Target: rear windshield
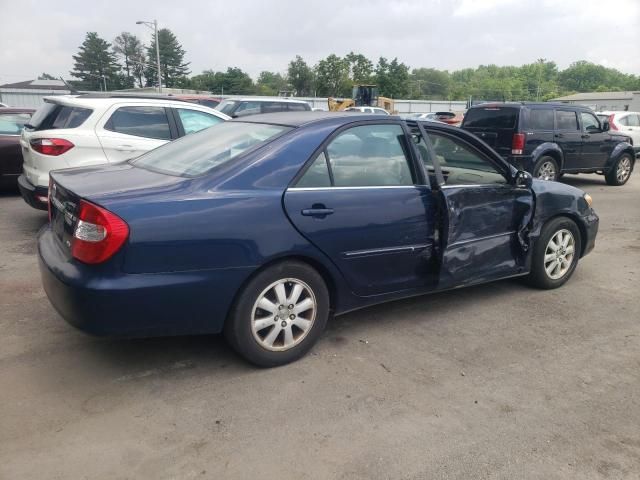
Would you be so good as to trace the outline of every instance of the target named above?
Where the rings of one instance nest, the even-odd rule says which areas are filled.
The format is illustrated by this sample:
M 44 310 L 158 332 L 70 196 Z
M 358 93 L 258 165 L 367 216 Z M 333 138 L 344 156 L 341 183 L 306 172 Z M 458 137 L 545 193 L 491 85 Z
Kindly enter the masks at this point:
M 507 128 L 514 128 L 517 120 L 518 109 L 503 107 L 476 107 L 468 110 L 464 119 L 464 127 Z
M 226 100 L 217 105 L 216 109 L 228 115 L 230 115 L 233 110 L 235 106 L 238 102 L 236 101 L 230 100 Z
M 38 109 L 25 127 L 32 130 L 66 129 L 79 127 L 92 113 L 91 109 L 85 108 L 65 106 L 53 103 L 46 103 Z
M 288 127 L 266 124 L 253 123 L 225 122 L 174 141 L 141 156 L 130 162 L 136 166 L 171 175 L 193 177 L 206 173 L 215 167 L 231 160 L 250 149 L 266 143 L 271 139 L 292 129 Z

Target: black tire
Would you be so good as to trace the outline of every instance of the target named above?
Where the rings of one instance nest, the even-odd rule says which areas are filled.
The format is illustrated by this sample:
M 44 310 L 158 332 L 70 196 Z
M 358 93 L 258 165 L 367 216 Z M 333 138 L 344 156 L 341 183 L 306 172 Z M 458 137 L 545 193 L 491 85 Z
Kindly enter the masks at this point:
M 633 170 L 634 165 L 634 161 L 631 155 L 627 153 L 624 153 L 617 159 L 609 170 L 605 174 L 605 179 L 607 184 L 613 186 L 620 186 L 625 184 L 629 179 Z M 625 162 L 629 169 L 623 173 L 618 170 L 622 170 Z
M 530 285 L 543 289 L 553 289 L 562 286 L 572 275 L 575 270 L 580 256 L 581 248 L 581 236 L 579 228 L 574 221 L 566 217 L 558 217 L 553 219 L 543 226 L 540 236 L 536 242 L 533 249 L 531 271 L 526 279 Z M 546 270 L 546 266 L 551 267 L 552 259 L 548 265 L 545 265 L 545 257 L 547 254 L 547 247 L 551 248 L 550 241 L 560 232 L 565 232 L 567 231 L 571 233 L 573 240 L 573 254 L 570 260 L 570 264 L 564 273 L 557 278 L 551 278 L 554 273 L 558 275 L 562 272 L 562 268 L 557 271 L 552 270 L 550 275 Z
M 253 364 L 262 367 L 273 367 L 293 362 L 306 354 L 320 337 L 326 325 L 330 309 L 330 301 L 328 289 L 322 277 L 315 269 L 304 263 L 296 261 L 286 261 L 273 265 L 255 275 L 244 288 L 238 297 L 225 324 L 224 333 L 228 342 L 236 352 Z M 264 294 L 275 304 L 279 303 L 275 295 L 276 287 L 270 288 L 275 284 L 283 282 L 287 298 L 291 296 L 295 282 L 285 280 L 296 280 L 303 290 L 299 298 L 315 300 L 314 315 L 309 328 L 305 332 L 296 325 L 297 320 L 289 320 L 289 312 L 295 317 L 295 310 L 288 310 L 286 305 L 282 312 L 271 313 L 260 308 L 257 303 Z M 265 321 L 275 314 L 273 328 L 270 324 L 256 334 L 253 328 L 254 308 L 259 321 Z M 287 327 L 297 342 L 290 347 L 285 347 L 285 325 L 288 321 Z M 277 333 L 271 347 L 281 349 L 275 352 L 259 341 L 265 342 L 269 334 L 277 331 L 282 333 Z M 305 311 L 306 318 L 299 317 L 307 322 L 311 317 L 311 312 Z
M 559 179 L 560 171 L 558 163 L 554 158 L 550 156 L 545 155 L 540 157 L 536 163 L 533 170 L 533 177 L 539 179 L 551 181 L 556 181 Z M 544 172 L 548 172 L 547 168 L 552 168 L 554 172 L 552 178 L 547 178 Z

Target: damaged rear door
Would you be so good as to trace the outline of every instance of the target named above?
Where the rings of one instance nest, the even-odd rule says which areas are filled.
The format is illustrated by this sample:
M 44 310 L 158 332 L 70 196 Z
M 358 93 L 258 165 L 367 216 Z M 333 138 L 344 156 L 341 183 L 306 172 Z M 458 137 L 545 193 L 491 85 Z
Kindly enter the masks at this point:
M 437 185 L 435 194 L 440 196 L 441 210 L 441 259 L 439 288 L 450 288 L 524 273 L 529 252 L 527 230 L 534 206 L 532 189 L 516 187 L 512 182 L 509 167 L 496 156 L 477 148 L 463 139 L 443 130 L 425 129 L 421 126 L 430 140 L 422 149 L 421 155 L 429 174 Z

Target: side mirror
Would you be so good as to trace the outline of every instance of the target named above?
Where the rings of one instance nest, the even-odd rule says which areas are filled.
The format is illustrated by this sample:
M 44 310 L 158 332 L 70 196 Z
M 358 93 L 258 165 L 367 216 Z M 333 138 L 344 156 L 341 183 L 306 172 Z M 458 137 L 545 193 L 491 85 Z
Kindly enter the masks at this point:
M 517 188 L 524 188 L 528 189 L 532 187 L 533 179 L 531 174 L 523 170 L 519 170 L 514 177 L 514 182 Z
M 610 124 L 608 120 L 604 120 L 602 124 L 602 131 L 605 132 L 609 131 L 610 129 Z

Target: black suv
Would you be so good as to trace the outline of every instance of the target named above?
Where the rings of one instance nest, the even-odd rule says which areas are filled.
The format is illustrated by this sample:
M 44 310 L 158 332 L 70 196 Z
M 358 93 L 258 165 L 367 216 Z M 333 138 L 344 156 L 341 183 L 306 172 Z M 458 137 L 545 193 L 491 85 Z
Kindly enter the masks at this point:
M 601 122 L 591 109 L 582 106 L 552 103 L 490 103 L 472 106 L 467 112 L 460 127 L 481 138 L 508 161 L 519 169 L 529 171 L 534 177 L 546 180 L 558 180 L 563 173 L 595 173 L 604 174 L 608 185 L 623 185 L 630 177 L 636 159 L 630 136 L 609 131 L 609 122 Z

